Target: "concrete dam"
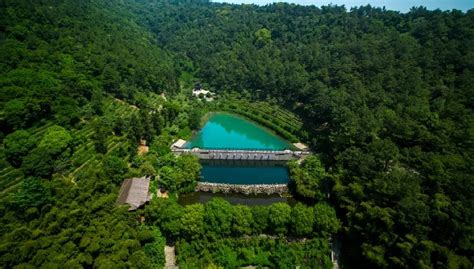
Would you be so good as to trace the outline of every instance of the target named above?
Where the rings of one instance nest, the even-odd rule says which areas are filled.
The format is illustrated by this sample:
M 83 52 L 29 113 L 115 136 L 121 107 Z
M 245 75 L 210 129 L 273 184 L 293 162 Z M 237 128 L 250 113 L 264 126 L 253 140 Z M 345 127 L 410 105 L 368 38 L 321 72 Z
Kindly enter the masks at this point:
M 196 156 L 200 159 L 205 160 L 239 160 L 262 161 L 287 161 L 293 159 L 299 159 L 305 156 L 310 154 L 310 152 L 306 151 L 278 150 L 247 150 L 225 149 L 206 149 L 194 148 L 190 149 L 181 147 L 184 145 L 185 141 L 179 140 L 171 146 L 171 150 L 176 154 L 191 154 Z

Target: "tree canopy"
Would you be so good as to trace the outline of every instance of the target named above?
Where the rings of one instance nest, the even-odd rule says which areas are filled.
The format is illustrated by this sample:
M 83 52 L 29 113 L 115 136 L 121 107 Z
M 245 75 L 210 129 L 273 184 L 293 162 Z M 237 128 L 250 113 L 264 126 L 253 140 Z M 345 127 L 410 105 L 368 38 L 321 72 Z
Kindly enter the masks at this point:
M 264 6 L 176 0 L 86 1 L 44 1 L 4 0 L 0 9 L 0 135 L 2 142 L 0 156 L 0 268 L 52 267 L 123 268 L 127 267 L 154 268 L 163 266 L 162 248 L 166 239 L 174 239 L 177 245 L 179 263 L 184 267 L 240 266 L 330 268 L 328 237 L 341 242 L 343 258 L 348 267 L 393 268 L 472 268 L 473 262 L 474 86 L 474 11 L 442 11 L 416 7 L 405 13 L 367 6 L 348 9 L 335 5 L 318 7 L 279 3 Z M 315 154 L 298 163 L 289 163 L 289 170 L 295 197 L 304 202 L 293 207 L 278 202 L 269 206 L 234 206 L 218 198 L 206 204 L 178 205 L 172 196 L 192 191 L 199 178 L 200 164 L 196 158 L 186 155 L 175 157 L 168 147 L 177 138 L 189 138 L 205 113 L 221 109 L 238 113 L 267 127 L 293 142 L 303 140 Z M 145 210 L 132 213 L 115 204 L 119 185 L 125 177 L 153 175 L 153 192 L 160 186 L 171 193 L 170 201 L 152 201 Z M 191 86 L 198 81 L 218 95 L 212 103 L 190 97 Z M 150 150 L 146 154 L 136 149 L 144 140 Z M 296 242 L 289 242 L 288 236 L 296 237 Z

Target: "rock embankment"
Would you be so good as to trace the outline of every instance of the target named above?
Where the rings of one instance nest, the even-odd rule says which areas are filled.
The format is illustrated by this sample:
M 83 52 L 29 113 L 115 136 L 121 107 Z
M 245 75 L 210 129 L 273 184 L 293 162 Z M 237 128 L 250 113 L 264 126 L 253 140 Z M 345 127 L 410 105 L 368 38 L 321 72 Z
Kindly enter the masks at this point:
M 253 184 L 249 185 L 231 184 L 216 183 L 202 182 L 198 182 L 195 191 L 210 192 L 217 193 L 215 192 L 230 193 L 240 193 L 248 195 L 253 194 L 268 194 L 266 195 L 275 194 L 279 194 L 281 195 L 288 192 L 288 188 L 286 184 Z

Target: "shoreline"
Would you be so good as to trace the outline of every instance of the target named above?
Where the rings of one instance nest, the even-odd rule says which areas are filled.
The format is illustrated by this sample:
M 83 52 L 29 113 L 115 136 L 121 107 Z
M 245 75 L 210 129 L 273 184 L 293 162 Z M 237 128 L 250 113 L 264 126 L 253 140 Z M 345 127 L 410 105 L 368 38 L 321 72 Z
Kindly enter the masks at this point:
M 259 126 L 284 140 L 289 142 L 292 146 L 293 144 L 292 139 L 287 138 L 282 134 L 270 126 L 267 126 L 267 123 L 282 128 L 275 123 L 270 120 L 262 119 L 258 120 L 254 119 L 249 116 L 243 111 L 222 108 L 216 113 L 225 113 L 233 115 L 247 120 Z M 293 133 L 283 129 L 285 131 L 289 133 L 296 140 L 294 141 L 299 141 L 302 139 Z
M 200 125 L 198 130 L 192 130 L 192 135 L 187 141 L 187 143 L 195 137 L 202 129 L 207 122 L 213 115 L 218 114 L 224 114 L 239 118 L 249 122 L 254 125 L 275 136 L 285 144 L 287 144 L 289 150 L 295 150 L 297 149 L 291 141 L 283 136 L 275 130 L 261 123 L 242 114 L 232 111 L 220 109 L 218 110 L 214 110 L 206 112 L 200 121 Z

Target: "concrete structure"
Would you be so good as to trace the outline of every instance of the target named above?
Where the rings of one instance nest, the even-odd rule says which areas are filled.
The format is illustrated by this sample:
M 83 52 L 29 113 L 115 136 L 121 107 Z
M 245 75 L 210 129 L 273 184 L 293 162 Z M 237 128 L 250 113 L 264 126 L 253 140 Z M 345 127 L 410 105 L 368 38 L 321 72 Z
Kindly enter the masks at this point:
M 135 178 L 125 179 L 121 187 L 117 201 L 117 204 L 129 204 L 129 211 L 134 211 L 147 202 L 151 200 L 149 191 L 150 177 L 143 177 L 141 178 Z
M 209 101 L 213 101 L 215 95 L 216 94 L 212 92 L 204 89 L 202 88 L 200 83 L 196 83 L 194 87 L 192 93 L 192 95 L 197 98 L 199 98 L 201 94 L 205 100 L 211 102 Z
M 209 102 L 214 100 L 215 93 L 212 92 L 207 90 L 201 89 L 197 89 L 199 90 L 194 89 L 192 93 L 192 95 L 196 97 L 197 98 L 199 98 L 201 94 L 205 100 Z
M 264 194 L 268 195 L 273 194 L 279 194 L 281 195 L 288 192 L 288 188 L 287 184 L 232 184 L 218 183 L 202 182 L 198 182 L 195 189 L 196 192 L 209 192 L 216 193 L 214 192 L 231 193 L 240 193 L 248 195 L 251 194 L 255 195 L 258 194 Z
M 200 159 L 207 160 L 241 160 L 264 161 L 285 161 L 293 159 L 298 159 L 305 156 L 310 153 L 306 151 L 297 151 L 285 150 L 281 151 L 259 150 L 253 150 L 215 149 L 217 150 L 195 148 L 191 149 L 186 149 L 182 148 L 172 147 L 171 149 L 174 153 L 179 154 L 192 154 L 196 156 Z
M 212 95 L 215 94 L 207 90 L 201 89 L 193 89 L 193 93 L 192 91 L 193 96 L 199 97 L 198 96 L 201 94 L 203 94 L 205 97 L 208 93 Z
M 293 143 L 293 147 L 294 146 L 298 149 L 302 151 L 306 151 L 308 150 L 308 146 L 300 142 L 296 143 Z
M 171 149 L 173 150 L 175 149 L 179 149 L 183 148 L 183 147 L 186 142 L 186 141 L 182 139 L 179 139 L 171 145 Z

